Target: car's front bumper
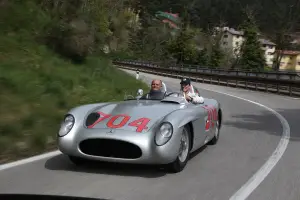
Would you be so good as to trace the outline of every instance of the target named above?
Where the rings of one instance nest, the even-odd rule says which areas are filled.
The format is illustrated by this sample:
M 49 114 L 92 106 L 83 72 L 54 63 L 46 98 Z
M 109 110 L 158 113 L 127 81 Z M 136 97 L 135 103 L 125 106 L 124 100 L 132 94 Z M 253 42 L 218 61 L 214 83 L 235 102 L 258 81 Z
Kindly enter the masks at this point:
M 111 162 L 146 164 L 166 164 L 175 160 L 179 151 L 180 137 L 175 132 L 169 142 L 162 146 L 157 146 L 154 141 L 154 135 L 152 132 L 136 133 L 129 131 L 114 129 L 112 133 L 109 129 L 89 129 L 83 128 L 77 132 L 73 131 L 63 137 L 58 137 L 58 146 L 60 151 L 65 154 L 71 156 L 75 156 L 87 159 Z

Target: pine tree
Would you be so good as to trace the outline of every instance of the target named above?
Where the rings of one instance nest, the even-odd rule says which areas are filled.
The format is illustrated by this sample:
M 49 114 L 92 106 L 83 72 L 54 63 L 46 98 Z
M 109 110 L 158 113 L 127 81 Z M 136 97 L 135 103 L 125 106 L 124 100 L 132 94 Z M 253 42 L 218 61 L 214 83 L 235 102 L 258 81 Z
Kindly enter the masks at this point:
M 206 48 L 203 49 L 197 52 L 197 55 L 196 60 L 194 64 L 205 66 L 209 65 L 209 57 L 208 52 Z
M 218 44 L 214 44 L 216 45 L 213 45 L 212 49 L 211 54 L 209 65 L 212 67 L 220 67 L 222 63 L 222 61 L 224 57 L 224 55 Z
M 248 17 L 248 18 L 244 23 L 242 26 L 242 30 L 244 31 L 244 36 L 245 40 L 243 43 L 241 51 L 241 58 L 239 64 L 244 68 L 245 68 L 249 70 L 260 70 L 264 68 L 265 64 L 265 59 L 261 45 L 258 39 L 257 30 L 257 26 L 256 26 L 254 21 L 252 18 Z

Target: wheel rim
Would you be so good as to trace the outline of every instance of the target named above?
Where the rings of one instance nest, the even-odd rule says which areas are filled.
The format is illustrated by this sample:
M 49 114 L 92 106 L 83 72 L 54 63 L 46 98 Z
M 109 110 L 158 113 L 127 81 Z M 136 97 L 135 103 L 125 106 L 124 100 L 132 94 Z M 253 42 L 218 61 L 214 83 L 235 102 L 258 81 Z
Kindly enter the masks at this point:
M 179 155 L 178 157 L 181 162 L 184 162 L 186 159 L 188 155 L 189 147 L 189 140 L 188 133 L 185 128 L 182 133 L 182 135 L 180 143 Z

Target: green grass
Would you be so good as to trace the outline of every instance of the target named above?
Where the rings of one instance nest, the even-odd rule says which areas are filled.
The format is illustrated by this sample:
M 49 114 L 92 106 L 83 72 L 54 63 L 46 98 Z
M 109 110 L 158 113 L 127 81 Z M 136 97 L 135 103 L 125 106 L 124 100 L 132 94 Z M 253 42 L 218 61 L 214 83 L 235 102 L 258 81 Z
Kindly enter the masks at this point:
M 90 103 L 123 100 L 125 91 L 130 92 L 134 92 L 139 88 L 147 89 L 148 86 L 136 80 L 131 76 L 122 71 L 115 69 L 106 59 L 92 58 L 88 59 L 86 63 L 81 65 L 75 65 L 59 58 L 50 52 L 45 48 L 33 45 L 27 47 L 28 51 L 11 51 L 8 56 L 2 56 L 0 64 L 0 159 L 0 163 L 10 160 L 35 154 L 55 148 L 55 139 L 62 118 L 66 111 L 75 106 Z M 0 43 L 3 44 L 7 39 L 0 37 Z
M 20 28 L 15 24 L 19 21 L 11 19 L 6 23 L 0 23 L 0 27 L 3 31 L 0 34 L 0 148 L 0 164 L 21 158 L 30 156 L 51 150 L 56 148 L 56 136 L 59 129 L 60 123 L 66 111 L 76 106 L 84 104 L 108 101 L 114 101 L 123 100 L 125 92 L 135 92 L 139 88 L 148 89 L 148 85 L 136 80 L 130 75 L 113 67 L 111 63 L 108 59 L 95 57 L 88 58 L 84 64 L 75 64 L 68 60 L 62 58 L 35 40 L 31 31 L 35 27 L 35 23 L 27 24 L 25 29 Z M 27 22 L 20 20 L 20 26 Z

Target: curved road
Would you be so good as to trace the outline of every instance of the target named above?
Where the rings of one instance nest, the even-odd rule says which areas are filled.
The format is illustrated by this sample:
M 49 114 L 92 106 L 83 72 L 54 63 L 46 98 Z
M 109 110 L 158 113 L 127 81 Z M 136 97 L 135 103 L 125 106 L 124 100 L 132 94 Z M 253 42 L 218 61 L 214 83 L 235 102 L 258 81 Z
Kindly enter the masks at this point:
M 93 166 L 81 168 L 73 166 L 66 157 L 57 152 L 48 156 L 44 156 L 32 162 L 24 161 L 20 163 L 0 166 L 0 193 L 24 193 L 55 194 L 77 196 L 95 197 L 114 200 L 152 200 L 156 199 L 165 200 L 220 200 L 233 199 L 234 195 L 242 186 L 246 186 L 240 194 L 244 194 L 250 200 L 298 200 L 300 195 L 300 163 L 299 159 L 300 145 L 300 100 L 293 98 L 233 88 L 198 83 L 194 83 L 200 90 L 202 96 L 215 98 L 221 102 L 224 113 L 224 120 L 219 142 L 216 146 L 208 146 L 193 156 L 184 171 L 178 174 L 167 174 L 162 171 L 154 170 L 148 167 L 106 164 L 102 166 Z M 179 80 L 141 73 L 142 78 L 149 82 L 154 78 L 161 78 L 173 89 L 179 87 Z M 279 118 L 266 108 L 234 96 L 257 102 L 277 111 L 284 119 Z M 258 175 L 251 186 L 246 184 L 254 174 Z M 283 131 L 287 136 L 290 132 L 290 138 L 282 138 Z M 281 120 L 285 120 L 289 123 L 282 125 Z M 277 147 L 279 148 L 276 154 L 271 156 Z M 219 91 L 233 96 L 218 93 L 212 91 Z M 266 168 L 260 169 L 267 162 Z

